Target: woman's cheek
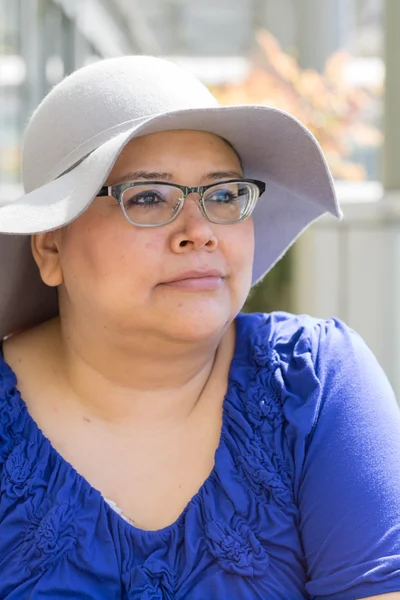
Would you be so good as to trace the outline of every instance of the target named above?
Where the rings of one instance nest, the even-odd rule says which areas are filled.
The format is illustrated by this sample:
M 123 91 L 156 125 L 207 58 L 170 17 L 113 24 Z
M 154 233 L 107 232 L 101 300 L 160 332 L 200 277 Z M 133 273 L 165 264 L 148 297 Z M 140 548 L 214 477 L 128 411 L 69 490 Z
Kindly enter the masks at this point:
M 229 242 L 229 258 L 241 269 L 246 267 L 251 268 L 252 266 L 254 254 L 254 230 L 252 222 L 250 219 L 236 226 L 241 229 L 236 231 L 232 231 Z M 236 227 L 232 225 L 233 229 Z

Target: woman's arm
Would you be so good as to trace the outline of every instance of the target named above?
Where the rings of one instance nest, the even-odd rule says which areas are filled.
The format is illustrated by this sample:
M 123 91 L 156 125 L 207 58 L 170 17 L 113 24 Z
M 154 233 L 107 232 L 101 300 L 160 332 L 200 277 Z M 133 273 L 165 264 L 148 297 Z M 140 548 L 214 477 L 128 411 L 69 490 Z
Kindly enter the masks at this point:
M 381 596 L 400 600 L 400 463 L 400 411 L 386 377 L 372 353 L 358 335 L 337 320 L 319 321 L 310 318 L 302 321 L 303 327 L 292 332 L 290 341 L 277 348 L 286 365 L 283 369 L 286 395 L 284 409 L 288 421 L 287 434 L 289 440 L 296 440 L 293 450 L 296 467 L 296 500 L 299 510 L 299 527 L 307 568 L 308 581 L 306 587 L 308 594 L 318 600 L 349 600 Z
M 382 599 L 387 600 L 400 600 L 400 592 L 393 592 L 395 593 L 391 593 L 374 596 L 371 596 L 367 598 L 359 599 L 360 600 L 378 600 L 382 598 Z

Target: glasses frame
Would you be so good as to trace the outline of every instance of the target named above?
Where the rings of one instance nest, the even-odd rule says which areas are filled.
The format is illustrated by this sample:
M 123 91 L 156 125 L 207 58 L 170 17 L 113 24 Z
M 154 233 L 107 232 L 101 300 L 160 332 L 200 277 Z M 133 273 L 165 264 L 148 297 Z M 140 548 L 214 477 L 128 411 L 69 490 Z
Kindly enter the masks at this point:
M 168 182 L 158 181 L 147 181 L 129 182 L 117 185 L 103 186 L 99 191 L 97 195 L 99 197 L 110 196 L 116 199 L 120 205 L 124 215 L 128 222 L 139 227 L 156 227 L 168 224 L 175 220 L 181 211 L 188 195 L 192 193 L 199 193 L 199 200 L 197 201 L 201 214 L 209 221 L 218 224 L 233 224 L 241 222 L 248 218 L 252 213 L 260 196 L 264 193 L 266 186 L 264 182 L 252 179 L 232 179 L 211 184 L 204 186 L 190 187 Z M 170 220 L 161 223 L 149 224 L 136 223 L 129 218 L 125 209 L 123 201 L 123 193 L 128 189 L 144 185 L 164 185 L 176 188 L 182 191 L 182 196 L 173 209 L 173 214 Z M 231 184 L 233 183 L 244 183 L 256 188 L 257 192 L 252 200 L 247 207 L 243 215 L 239 220 L 229 221 L 220 221 L 210 218 L 207 214 L 204 195 L 209 189 L 225 184 Z

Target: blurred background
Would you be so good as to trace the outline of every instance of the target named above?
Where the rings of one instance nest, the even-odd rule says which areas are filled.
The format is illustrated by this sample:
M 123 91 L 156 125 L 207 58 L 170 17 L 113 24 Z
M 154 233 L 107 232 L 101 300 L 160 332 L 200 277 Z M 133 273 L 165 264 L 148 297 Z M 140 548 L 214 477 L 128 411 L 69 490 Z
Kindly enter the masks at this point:
M 321 317 L 337 316 L 345 320 L 361 334 L 376 354 L 400 398 L 400 115 L 400 72 L 396 64 L 400 51 L 400 1 L 393 0 L 0 0 L 0 202 L 21 195 L 20 160 L 23 131 L 32 112 L 46 93 L 67 74 L 79 67 L 102 58 L 135 53 L 165 56 L 194 73 L 208 86 L 223 104 L 260 103 L 276 106 L 292 113 L 313 131 L 323 147 L 334 176 L 345 219 L 339 223 L 330 218 L 320 220 L 296 243 L 287 255 L 252 293 L 246 305 L 245 310 L 286 310 L 309 313 Z

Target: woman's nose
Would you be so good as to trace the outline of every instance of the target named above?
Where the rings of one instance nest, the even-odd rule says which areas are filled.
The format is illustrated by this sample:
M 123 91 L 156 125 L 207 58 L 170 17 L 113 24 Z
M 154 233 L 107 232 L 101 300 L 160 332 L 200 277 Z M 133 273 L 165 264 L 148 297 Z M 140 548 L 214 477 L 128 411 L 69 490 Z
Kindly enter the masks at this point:
M 201 210 L 200 205 L 200 198 L 198 193 L 191 193 L 184 199 L 184 205 L 181 210 L 174 223 L 176 229 L 172 235 L 171 244 L 173 251 L 178 252 L 205 249 L 209 251 L 215 250 L 218 245 L 218 241 L 214 231 L 215 225 L 206 219 Z

